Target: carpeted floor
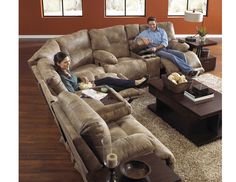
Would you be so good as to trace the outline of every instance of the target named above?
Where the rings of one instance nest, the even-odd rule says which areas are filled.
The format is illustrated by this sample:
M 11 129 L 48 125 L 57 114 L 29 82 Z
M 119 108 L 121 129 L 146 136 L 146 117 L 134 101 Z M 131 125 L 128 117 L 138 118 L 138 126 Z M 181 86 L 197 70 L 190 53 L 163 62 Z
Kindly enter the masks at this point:
M 176 158 L 175 171 L 184 181 L 191 182 L 220 182 L 222 177 L 222 141 L 218 140 L 209 144 L 198 147 L 192 143 L 181 134 L 166 123 L 159 117 L 147 109 L 147 105 L 155 102 L 155 97 L 148 93 L 148 90 L 144 97 L 137 99 L 132 102 L 133 112 L 134 117 L 147 128 L 165 145 L 170 149 Z M 221 83 L 222 84 L 221 78 L 206 73 L 199 76 L 197 79 L 198 80 L 212 88 L 220 92 L 222 91 Z

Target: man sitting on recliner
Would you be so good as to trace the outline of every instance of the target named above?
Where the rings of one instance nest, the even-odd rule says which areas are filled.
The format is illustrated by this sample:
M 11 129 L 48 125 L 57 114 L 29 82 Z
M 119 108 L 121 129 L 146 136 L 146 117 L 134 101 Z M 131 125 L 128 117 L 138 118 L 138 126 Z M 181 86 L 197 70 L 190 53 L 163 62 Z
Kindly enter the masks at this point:
M 161 28 L 157 26 L 157 22 L 155 17 L 148 17 L 147 21 L 149 28 L 140 33 L 136 38 L 136 39 L 140 38 L 142 40 L 149 50 L 156 54 L 157 56 L 162 57 L 168 59 L 178 66 L 183 73 L 189 76 L 198 76 L 199 72 L 200 71 L 193 70 L 193 68 L 192 67 L 188 65 L 187 61 L 183 53 L 179 51 L 167 48 L 168 44 L 168 39 L 167 34 L 164 29 Z

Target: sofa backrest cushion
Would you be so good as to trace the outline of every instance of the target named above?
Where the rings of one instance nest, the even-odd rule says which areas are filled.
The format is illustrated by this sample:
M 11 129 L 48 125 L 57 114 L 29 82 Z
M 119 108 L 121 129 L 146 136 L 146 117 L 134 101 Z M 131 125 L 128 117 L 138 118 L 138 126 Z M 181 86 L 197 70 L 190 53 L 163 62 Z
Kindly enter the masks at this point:
M 124 25 L 118 25 L 110 27 L 101 29 L 91 29 L 89 32 L 90 37 L 91 39 L 92 49 L 95 50 L 104 50 L 109 52 L 113 54 L 118 58 L 121 57 L 125 57 L 130 55 L 129 51 L 128 42 L 126 34 L 124 27 Z
M 172 22 L 158 22 L 157 25 L 158 27 L 162 28 L 166 31 L 168 38 L 169 41 L 175 39 L 175 34 L 174 27 Z M 143 24 L 141 25 L 140 26 L 140 32 L 141 32 L 149 27 L 148 26 L 147 24 Z
M 36 65 L 38 60 L 42 58 L 47 58 L 51 60 L 53 60 L 55 54 L 60 51 L 60 48 L 57 42 L 53 39 L 48 39 L 50 40 L 47 40 L 45 44 L 28 60 L 29 65 Z
M 133 39 L 140 33 L 139 28 L 139 24 L 126 24 L 125 27 L 127 35 L 128 40 L 132 40 Z
M 81 136 L 82 135 L 78 135 L 65 113 L 62 109 L 59 102 L 58 101 L 52 103 L 52 108 L 55 118 L 58 123 L 58 125 L 62 131 L 62 132 L 66 138 L 68 144 L 71 150 L 71 151 L 75 156 L 78 155 L 73 153 L 76 152 L 78 152 L 80 157 L 83 161 L 86 167 L 89 171 L 92 171 L 97 170 L 102 167 L 101 162 L 99 162 L 93 151 L 92 151 Z M 76 160 L 77 162 L 81 162 L 76 156 Z M 79 165 L 83 166 L 82 162 L 81 164 Z M 75 147 L 76 151 L 74 150 L 74 146 Z M 73 146 L 70 145 L 75 145 Z
M 146 47 L 146 45 L 144 45 L 143 41 L 139 40 L 140 39 L 136 40 L 135 41 L 135 37 L 140 33 L 139 27 L 139 24 L 129 24 L 125 25 L 125 27 L 127 35 L 129 46 L 130 50 L 133 52 L 138 52 Z
M 56 39 L 61 49 L 61 51 L 65 52 L 69 54 L 71 58 L 71 69 L 73 72 L 73 69 L 77 68 L 77 67 L 82 65 L 94 63 L 93 59 L 92 52 L 89 35 L 88 34 L 88 30 L 81 30 L 74 33 L 67 35 L 62 36 Z
M 110 132 L 107 125 L 103 119 L 84 101 L 77 95 L 73 93 L 67 92 L 63 92 L 59 94 L 58 99 L 62 108 L 66 114 L 70 121 L 73 126 L 79 135 L 81 135 L 90 147 L 99 158 L 101 161 L 103 156 L 101 141 L 104 139 L 110 142 L 111 142 L 111 139 Z
M 47 84 L 49 87 L 49 88 L 53 94 L 58 95 L 60 92 L 65 91 L 67 90 L 65 86 L 61 80 L 60 76 L 59 75 L 56 71 L 54 67 L 54 63 L 48 59 L 47 58 L 43 58 L 39 60 L 37 64 L 37 68 L 40 74 L 43 79 Z

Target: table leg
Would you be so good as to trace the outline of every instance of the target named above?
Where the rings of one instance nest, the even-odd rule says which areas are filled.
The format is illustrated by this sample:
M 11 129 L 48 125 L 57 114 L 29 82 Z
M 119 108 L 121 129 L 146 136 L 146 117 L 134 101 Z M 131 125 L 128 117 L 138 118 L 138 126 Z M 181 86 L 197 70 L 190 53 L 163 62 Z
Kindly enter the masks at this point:
M 198 47 L 196 51 L 197 56 L 200 58 L 201 57 L 202 47 Z

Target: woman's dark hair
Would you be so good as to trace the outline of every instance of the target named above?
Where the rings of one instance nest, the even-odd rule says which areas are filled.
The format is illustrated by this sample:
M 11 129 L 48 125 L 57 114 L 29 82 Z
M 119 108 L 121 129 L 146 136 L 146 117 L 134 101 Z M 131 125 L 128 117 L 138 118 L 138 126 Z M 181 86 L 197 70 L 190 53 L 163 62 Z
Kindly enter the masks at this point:
M 155 21 L 156 23 L 156 18 L 152 16 L 150 17 L 148 17 L 147 22 L 148 24 L 149 22 L 150 21 Z
M 59 63 L 60 64 L 68 55 L 69 57 L 69 55 L 63 52 L 59 52 L 55 54 L 54 57 L 54 66 L 57 72 L 61 72 L 61 68 L 56 64 Z

